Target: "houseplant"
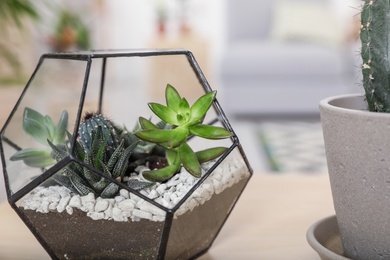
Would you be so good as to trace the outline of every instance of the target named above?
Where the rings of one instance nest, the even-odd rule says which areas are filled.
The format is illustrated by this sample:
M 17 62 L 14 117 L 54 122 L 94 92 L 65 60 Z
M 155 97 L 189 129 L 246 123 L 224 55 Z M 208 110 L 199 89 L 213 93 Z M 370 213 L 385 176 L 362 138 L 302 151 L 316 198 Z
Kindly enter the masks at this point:
M 0 148 L 8 199 L 11 205 L 53 259 L 184 259 L 193 258 L 205 253 L 212 243 L 244 188 L 252 173 L 239 142 L 200 69 L 191 52 L 184 50 L 133 50 L 127 51 L 97 51 L 77 53 L 47 54 L 42 56 L 35 71 L 1 132 Z M 189 81 L 190 87 L 202 87 L 205 93 L 200 97 L 180 97 L 183 87 L 174 85 L 175 77 L 172 85 L 164 84 L 167 104 L 149 103 L 149 107 L 159 119 L 146 119 L 151 113 L 142 100 L 147 99 L 148 82 L 146 78 L 149 62 L 171 56 L 181 61 L 195 75 Z M 74 66 L 71 70 L 63 70 L 63 66 Z M 134 130 L 126 127 L 137 122 Z M 72 70 L 72 75 L 63 75 Z M 75 75 L 75 71 L 79 71 L 81 75 Z
M 19 59 L 21 58 L 20 55 L 10 43 L 12 38 L 15 37 L 14 32 L 19 31 L 21 33 L 26 30 L 26 18 L 28 18 L 35 21 L 39 19 L 38 11 L 35 5 L 32 1 L 10 0 L 5 0 L 0 2 L 0 32 L 2 36 L 0 40 L 0 62 L 3 63 L 3 67 L 0 81 L 3 83 L 19 83 L 20 79 L 24 77 L 22 69 L 22 63 Z M 9 73 L 3 74 L 9 70 L 3 68 L 6 67 L 10 69 Z
M 390 259 L 390 241 L 389 216 L 390 206 L 389 173 L 390 165 L 388 159 L 390 151 L 390 138 L 388 132 L 390 124 L 390 98 L 390 91 L 388 66 L 389 34 L 388 28 L 390 21 L 388 14 L 390 6 L 388 1 L 368 0 L 362 5 L 361 20 L 361 30 L 360 34 L 362 45 L 361 49 L 363 82 L 365 96 L 353 95 L 334 97 L 322 100 L 320 104 L 320 111 L 333 198 L 336 215 L 346 257 L 354 259 Z

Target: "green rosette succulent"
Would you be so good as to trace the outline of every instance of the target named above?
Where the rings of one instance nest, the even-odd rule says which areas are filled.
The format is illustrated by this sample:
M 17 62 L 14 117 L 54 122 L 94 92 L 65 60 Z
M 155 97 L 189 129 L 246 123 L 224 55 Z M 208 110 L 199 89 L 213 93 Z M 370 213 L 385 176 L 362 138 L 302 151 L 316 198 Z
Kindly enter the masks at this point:
M 188 138 L 194 135 L 203 138 L 217 140 L 231 137 L 234 134 L 222 127 L 202 124 L 206 114 L 215 99 L 216 91 L 209 92 L 201 96 L 191 107 L 186 99 L 181 97 L 177 90 L 172 86 L 168 84 L 165 91 L 166 105 L 155 103 L 148 103 L 151 110 L 163 121 L 172 126 L 171 129 L 160 129 L 149 120 L 140 116 L 139 120 L 142 130 L 134 133 L 136 136 L 142 140 L 160 145 L 166 149 L 166 155 L 168 166 L 158 169 L 144 172 L 143 175 L 147 180 L 161 182 L 166 181 L 178 172 L 182 166 L 191 174 L 197 178 L 201 177 L 201 163 L 217 158 L 223 154 L 228 148 L 224 147 L 216 147 L 194 152 L 187 142 Z
M 30 108 L 26 107 L 23 114 L 22 125 L 24 132 L 37 142 L 45 146 L 44 148 L 27 148 L 18 151 L 10 157 L 11 161 L 23 160 L 24 163 L 29 166 L 43 168 L 53 164 L 55 161 L 51 154 L 51 149 L 49 142 L 55 145 L 61 144 L 65 142 L 66 135 L 66 131 L 68 124 L 68 112 L 64 110 L 61 115 L 57 125 L 54 125 L 53 121 L 50 116 L 46 115 L 45 116 L 38 112 Z

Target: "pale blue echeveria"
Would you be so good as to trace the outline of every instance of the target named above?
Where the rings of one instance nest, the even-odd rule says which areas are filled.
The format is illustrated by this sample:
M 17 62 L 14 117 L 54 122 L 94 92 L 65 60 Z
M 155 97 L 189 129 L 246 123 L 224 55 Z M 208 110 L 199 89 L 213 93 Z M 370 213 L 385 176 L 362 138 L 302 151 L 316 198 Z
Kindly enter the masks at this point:
M 65 143 L 66 133 L 68 125 L 68 112 L 64 110 L 61 114 L 61 116 L 56 126 L 50 116 L 46 115 L 45 116 L 38 112 L 30 108 L 26 107 L 23 114 L 22 125 L 24 132 L 37 142 L 45 146 L 44 148 L 27 148 L 18 151 L 10 157 L 11 161 L 23 160 L 27 166 L 43 168 L 49 166 L 55 163 L 55 161 L 51 155 L 51 149 L 48 141 L 55 145 Z

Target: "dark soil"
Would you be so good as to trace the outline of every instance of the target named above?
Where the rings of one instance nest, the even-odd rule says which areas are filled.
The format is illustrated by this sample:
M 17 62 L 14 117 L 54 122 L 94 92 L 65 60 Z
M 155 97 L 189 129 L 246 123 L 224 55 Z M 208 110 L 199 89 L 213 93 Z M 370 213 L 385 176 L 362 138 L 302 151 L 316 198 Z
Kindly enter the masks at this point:
M 23 211 L 31 222 L 38 233 L 48 245 L 48 246 L 58 259 L 155 259 L 158 253 L 164 222 L 155 222 L 147 220 L 142 220 L 138 222 L 118 222 L 111 220 L 93 220 L 87 216 L 85 212 L 74 209 L 73 214 L 53 212 L 44 214 L 29 210 Z

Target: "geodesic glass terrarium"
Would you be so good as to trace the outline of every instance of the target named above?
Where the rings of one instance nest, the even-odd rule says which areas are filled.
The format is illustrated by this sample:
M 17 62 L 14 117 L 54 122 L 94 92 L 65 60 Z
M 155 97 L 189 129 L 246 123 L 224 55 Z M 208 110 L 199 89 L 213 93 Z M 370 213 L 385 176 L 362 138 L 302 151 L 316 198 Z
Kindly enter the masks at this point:
M 131 50 L 127 51 L 96 51 L 76 53 L 48 54 L 42 56 L 33 74 L 1 132 L 0 149 L 8 201 L 53 259 L 185 259 L 194 258 L 206 252 L 213 242 L 250 178 L 252 173 L 239 141 L 191 52 L 184 50 Z M 167 105 L 158 105 L 166 99 Z

